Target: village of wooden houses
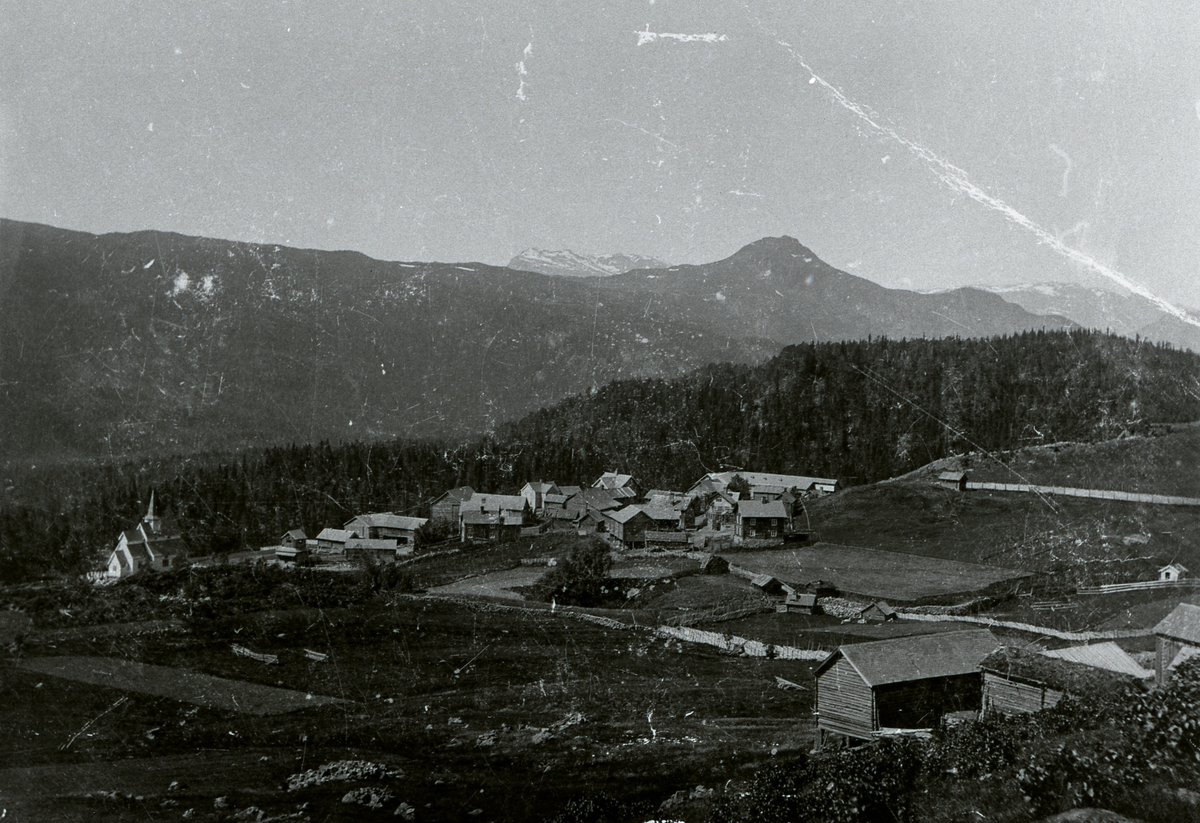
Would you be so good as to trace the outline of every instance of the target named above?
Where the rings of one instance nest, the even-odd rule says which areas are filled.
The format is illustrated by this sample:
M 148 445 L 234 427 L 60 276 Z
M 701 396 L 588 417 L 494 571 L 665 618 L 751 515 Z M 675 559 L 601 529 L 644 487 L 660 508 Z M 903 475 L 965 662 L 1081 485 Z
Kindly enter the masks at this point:
M 1176 668 L 1200 652 L 1200 607 L 1182 602 L 1152 629 L 1156 650 L 1129 653 L 1114 641 L 1146 631 L 1071 632 L 973 615 L 967 609 L 919 603 L 972 596 L 979 603 L 987 593 L 1017 586 L 1030 575 L 997 568 L 903 556 L 906 573 L 889 582 L 869 579 L 876 570 L 888 577 L 887 553 L 823 543 L 809 516 L 808 503 L 839 492 L 836 479 L 746 471 L 707 473 L 685 491 L 642 489 L 632 475 L 606 471 L 588 487 L 530 480 L 515 494 L 480 493 L 467 486 L 447 490 L 428 505 L 428 518 L 385 512 L 362 513 L 311 536 L 298 527 L 280 535 L 278 544 L 218 558 L 192 558 L 171 524 L 156 514 L 153 496 L 143 521 L 121 534 L 104 570 L 89 575 L 100 586 L 136 574 L 189 566 L 262 563 L 346 571 L 365 564 L 409 563 L 422 558 L 556 533 L 598 537 L 606 543 L 615 563 L 613 576 L 664 575 L 663 559 L 675 561 L 673 574 L 727 575 L 771 602 L 776 613 L 826 614 L 856 624 L 952 625 L 952 630 L 891 632 L 896 636 L 824 649 L 791 647 L 681 626 L 659 628 L 669 638 L 716 646 L 738 654 L 810 661 L 816 681 L 814 751 L 895 736 L 928 736 L 936 726 L 979 718 L 983 713 L 1020 714 L 1053 707 L 1068 694 L 1078 698 L 1135 684 L 1144 689 L 1167 684 Z M 475 576 L 442 588 L 440 592 L 489 600 L 522 599 L 513 589 L 536 580 L 557 558 L 523 559 L 523 573 Z M 1188 569 L 1173 562 L 1159 569 L 1157 579 L 1112 590 L 1191 586 Z M 1009 629 L 1071 644 L 1053 649 L 1003 641 L 992 628 Z M 930 483 L 959 493 L 969 490 L 966 471 L 940 471 L 930 475 Z M 820 579 L 796 559 L 799 551 L 824 559 L 817 564 L 836 579 Z M 929 582 L 921 591 L 911 591 L 900 579 L 922 574 L 927 565 Z M 426 526 L 439 525 L 440 542 L 428 542 Z M 802 688 L 781 677 L 780 688 Z M 1200 504 L 1180 498 L 1169 503 Z

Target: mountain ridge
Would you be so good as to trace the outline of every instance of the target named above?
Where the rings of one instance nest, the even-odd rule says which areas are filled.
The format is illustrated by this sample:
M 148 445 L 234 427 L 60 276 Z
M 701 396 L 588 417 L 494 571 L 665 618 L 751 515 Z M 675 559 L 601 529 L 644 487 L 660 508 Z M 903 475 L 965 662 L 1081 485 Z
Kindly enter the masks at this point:
M 886 289 L 827 266 L 793 239 L 751 244 L 716 264 L 638 271 L 601 278 L 556 277 L 484 264 L 379 261 L 354 251 L 305 250 L 151 231 L 98 235 L 3 219 L 0 235 L 0 459 L 175 452 L 279 443 L 403 436 L 455 437 L 484 431 L 576 393 L 622 378 L 675 376 L 710 362 L 759 363 L 791 343 L 810 340 L 991 334 L 1065 325 L 1029 314 L 996 298 L 1002 317 L 973 291 L 935 299 Z

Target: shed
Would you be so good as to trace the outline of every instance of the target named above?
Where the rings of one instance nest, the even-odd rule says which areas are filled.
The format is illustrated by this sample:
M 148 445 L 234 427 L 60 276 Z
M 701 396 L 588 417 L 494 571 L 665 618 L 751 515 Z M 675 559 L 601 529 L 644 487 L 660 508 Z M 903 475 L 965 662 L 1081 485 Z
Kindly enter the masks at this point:
M 631 505 L 615 511 L 608 511 L 603 513 L 605 529 L 612 535 L 612 539 L 627 548 L 644 542 L 644 534 L 649 529 L 653 529 L 656 522 L 638 506 Z
M 936 485 L 961 491 L 967 491 L 968 474 L 963 471 L 944 471 L 939 473 L 935 481 Z
M 816 595 L 812 593 L 794 593 L 788 595 L 783 604 L 776 608 L 781 612 L 796 612 L 806 614 L 816 614 L 820 613 Z
M 344 553 L 347 541 L 354 536 L 353 532 L 341 529 L 325 528 L 316 537 L 318 549 L 322 551 L 340 553 Z
M 300 548 L 302 549 L 306 547 L 307 537 L 305 531 L 301 528 L 292 529 L 284 533 L 280 540 L 280 545 L 289 548 Z
M 880 600 L 868 605 L 859 612 L 859 619 L 871 622 L 889 622 L 897 619 L 897 615 L 894 609 L 885 601 Z
M 1181 654 L 1192 655 L 1200 645 L 1200 606 L 1181 602 L 1176 608 L 1154 627 L 1153 632 L 1156 638 L 1156 649 L 1155 672 L 1157 685 L 1163 686 L 1167 683 L 1176 660 Z
M 292 563 L 298 565 L 303 565 L 309 562 L 311 558 L 310 551 L 302 544 L 297 546 L 282 545 L 275 547 L 275 556 L 278 561 L 286 563 Z
M 983 711 L 1009 715 L 1034 712 L 1053 707 L 1066 695 L 1083 696 L 1108 694 L 1153 675 L 1143 671 L 1115 644 L 1108 643 L 1044 653 L 1030 648 L 1004 647 L 985 658 L 980 665 L 983 678 Z M 1107 665 L 1097 667 L 1080 661 L 1090 658 Z M 1074 649 L 1096 649 L 1082 655 Z M 1112 670 L 1111 664 L 1125 670 L 1133 666 L 1131 671 Z M 1116 654 L 1109 649 L 1100 646 L 1116 648 Z
M 775 595 L 784 593 L 784 584 L 779 580 L 771 575 L 763 573 L 754 575 L 750 580 L 751 584 L 762 591 L 766 594 Z
M 821 747 L 830 739 L 869 740 L 891 730 L 927 729 L 936 725 L 944 714 L 962 711 L 979 711 L 982 704 L 982 681 L 978 664 L 1001 644 L 987 629 L 944 632 L 841 646 L 817 667 L 817 748 Z
M 1189 576 L 1189 570 L 1185 567 L 1178 563 L 1172 563 L 1162 567 L 1158 571 L 1158 580 L 1161 582 L 1176 582 L 1185 579 Z
M 712 554 L 704 554 L 699 558 L 700 572 L 706 575 L 721 575 L 729 573 L 729 564 L 727 560 L 720 556 Z
M 395 538 L 367 538 L 354 536 L 347 540 L 345 547 L 345 553 L 348 558 L 359 560 L 371 559 L 377 561 L 395 560 L 399 553 L 411 553 L 411 547 L 406 546 L 402 548 Z
M 344 529 L 353 533 L 360 538 L 377 539 L 395 539 L 400 545 L 415 545 L 417 531 L 427 523 L 426 519 L 400 515 L 390 512 L 360 514 L 344 524 Z

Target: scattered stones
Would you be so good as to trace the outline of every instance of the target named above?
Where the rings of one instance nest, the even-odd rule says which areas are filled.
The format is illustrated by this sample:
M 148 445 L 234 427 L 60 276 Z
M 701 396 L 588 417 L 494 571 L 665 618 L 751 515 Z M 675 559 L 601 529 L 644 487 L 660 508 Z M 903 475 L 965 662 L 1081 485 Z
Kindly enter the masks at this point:
M 394 812 L 394 816 L 397 816 L 408 823 L 415 821 L 416 815 L 416 809 L 411 805 L 403 801 Z
M 402 776 L 402 772 L 388 769 L 385 765 L 366 761 L 344 760 L 324 764 L 315 769 L 292 775 L 288 779 L 288 790 L 293 791 L 336 781 L 365 780 L 377 780 Z
M 347 792 L 342 798 L 342 804 L 355 804 L 365 806 L 372 809 L 378 809 L 393 799 L 393 795 L 389 790 L 382 788 L 368 788 L 364 787 Z

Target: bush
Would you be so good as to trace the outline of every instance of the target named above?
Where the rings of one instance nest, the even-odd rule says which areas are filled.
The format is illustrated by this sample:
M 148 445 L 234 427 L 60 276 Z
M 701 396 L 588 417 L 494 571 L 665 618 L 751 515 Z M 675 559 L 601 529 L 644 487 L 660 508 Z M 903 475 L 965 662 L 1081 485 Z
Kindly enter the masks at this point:
M 552 819 L 553 823 L 625 823 L 634 811 L 629 805 L 604 793 L 592 795 L 580 795 L 573 798 L 565 804 L 562 811 Z
M 595 606 L 612 599 L 622 597 L 620 587 L 607 577 L 613 565 L 609 547 L 599 538 L 593 537 L 586 541 L 574 544 L 566 557 L 559 559 L 558 564 L 534 587 L 533 598 L 548 602 L 552 600 L 570 605 Z

